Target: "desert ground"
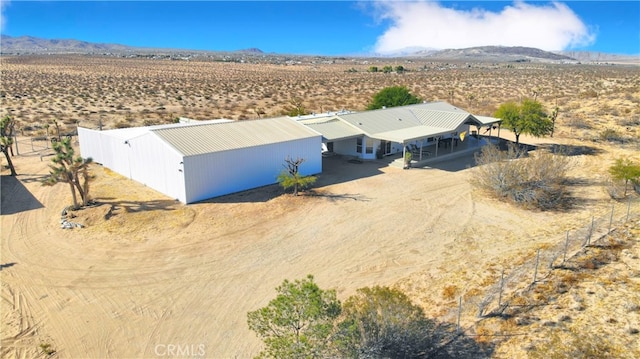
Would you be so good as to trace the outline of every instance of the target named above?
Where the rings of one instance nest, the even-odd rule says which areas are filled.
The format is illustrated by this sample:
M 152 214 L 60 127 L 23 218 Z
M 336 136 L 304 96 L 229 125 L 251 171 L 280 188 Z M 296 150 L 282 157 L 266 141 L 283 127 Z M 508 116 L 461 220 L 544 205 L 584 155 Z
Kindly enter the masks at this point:
M 473 298 L 499 279 L 499 273 L 530 259 L 536 249 L 562 242 L 566 231 L 587 227 L 594 217 L 606 216 L 613 206 L 624 207 L 626 202 L 613 201 L 608 194 L 608 166 L 620 155 L 639 157 L 640 75 L 637 67 L 592 65 L 422 63 L 401 61 L 409 71 L 404 74 L 366 73 L 371 64 L 348 60 L 326 63 L 265 64 L 170 61 L 71 56 L 50 57 L 2 57 L 2 112 L 19 120 L 21 152 L 13 158 L 19 176 L 10 178 L 2 160 L 1 270 L 2 294 L 1 353 L 3 357 L 110 358 L 169 357 L 168 345 L 187 347 L 210 358 L 245 358 L 257 355 L 262 344 L 246 325 L 246 313 L 266 305 L 283 279 L 297 279 L 312 273 L 322 288 L 336 290 L 341 301 L 364 286 L 385 285 L 401 287 L 431 318 L 454 322 L 458 297 Z M 76 212 L 74 220 L 86 228 L 60 229 L 60 211 L 71 202 L 68 186 L 41 187 L 51 155 L 40 141 L 32 149 L 31 138 L 54 133 L 50 120 L 58 120 L 62 132 L 72 132 L 75 125 L 111 128 L 171 121 L 176 115 L 202 119 L 223 117 L 237 119 L 274 116 L 301 101 L 308 112 L 348 109 L 362 110 L 373 93 L 391 84 L 402 84 L 426 99 L 451 101 L 475 114 L 488 115 L 503 101 L 534 95 L 550 109 L 557 104 L 561 109 L 554 138 L 521 137 L 522 142 L 535 145 L 556 143 L 588 149 L 571 155 L 570 189 L 576 205 L 564 211 L 530 211 L 486 196 L 469 184 L 474 172 L 473 154 L 409 170 L 390 167 L 383 161 L 351 163 L 340 157 L 324 158 L 323 170 L 312 190 L 293 198 L 274 185 L 189 205 L 181 204 L 97 165 L 91 193 L 98 205 Z M 479 318 L 472 302 L 462 313 L 461 324 L 465 334 L 490 347 L 493 358 L 525 357 L 548 336 L 573 330 L 609 340 L 627 359 L 640 356 L 637 330 L 640 326 L 640 205 L 634 193 L 630 206 L 631 219 L 616 229 L 625 247 L 606 265 L 589 273 L 550 304 L 533 308 L 525 315 L 538 318 L 525 325 L 514 324 L 515 318 Z M 501 137 L 512 139 L 512 134 L 503 129 Z

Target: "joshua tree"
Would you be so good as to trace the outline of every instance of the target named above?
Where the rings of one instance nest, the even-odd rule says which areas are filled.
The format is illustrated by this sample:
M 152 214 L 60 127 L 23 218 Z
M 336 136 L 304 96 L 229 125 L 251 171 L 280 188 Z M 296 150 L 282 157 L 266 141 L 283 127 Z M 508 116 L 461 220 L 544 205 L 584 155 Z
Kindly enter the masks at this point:
M 91 158 L 84 159 L 79 156 L 75 156 L 75 152 L 68 137 L 64 139 L 53 143 L 53 148 L 56 154 L 52 160 L 53 164 L 50 167 L 50 174 L 42 183 L 43 185 L 52 186 L 60 182 L 69 184 L 73 200 L 73 205 L 75 209 L 79 208 L 76 191 L 77 190 L 82 201 L 82 206 L 86 206 L 89 201 L 89 187 L 90 181 L 94 178 L 89 171 L 89 166 L 92 162 Z
M 9 153 L 13 144 L 13 138 L 14 134 L 15 122 L 10 116 L 6 116 L 0 120 L 0 150 L 4 153 L 12 176 L 16 176 L 16 172 Z

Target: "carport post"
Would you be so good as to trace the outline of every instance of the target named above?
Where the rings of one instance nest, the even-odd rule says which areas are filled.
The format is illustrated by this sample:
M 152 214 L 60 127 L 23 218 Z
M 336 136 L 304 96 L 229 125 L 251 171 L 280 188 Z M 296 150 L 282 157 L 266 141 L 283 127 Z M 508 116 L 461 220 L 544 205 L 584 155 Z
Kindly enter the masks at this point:
M 437 136 L 436 139 L 435 155 L 434 157 L 437 157 L 438 153 L 439 141 L 439 136 Z

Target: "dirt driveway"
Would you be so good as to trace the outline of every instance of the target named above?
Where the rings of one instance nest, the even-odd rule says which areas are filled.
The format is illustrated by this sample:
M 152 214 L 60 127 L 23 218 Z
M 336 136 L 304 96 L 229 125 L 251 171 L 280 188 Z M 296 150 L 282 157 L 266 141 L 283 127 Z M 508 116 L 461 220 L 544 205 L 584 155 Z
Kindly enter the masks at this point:
M 283 195 L 276 185 L 185 206 L 98 166 L 92 192 L 101 206 L 79 213 L 76 220 L 89 226 L 83 229 L 61 230 L 59 224 L 60 212 L 70 199 L 68 186 L 42 187 L 38 181 L 47 171 L 47 161 L 34 154 L 17 159 L 18 181 L 2 177 L 1 255 L 2 307 L 2 356 L 36 357 L 41 343 L 50 344 L 60 358 L 95 358 L 172 357 L 166 353 L 169 345 L 188 347 L 211 358 L 244 358 L 258 354 L 260 342 L 246 325 L 246 313 L 265 305 L 275 294 L 274 288 L 285 279 L 296 279 L 312 273 L 322 288 L 335 288 L 343 301 L 360 286 L 393 285 L 400 282 L 433 288 L 433 292 L 408 293 L 434 315 L 442 309 L 437 306 L 442 286 L 464 267 L 470 281 L 482 281 L 483 268 L 553 238 L 589 215 L 589 208 L 567 215 L 525 212 L 472 193 L 464 158 L 420 169 L 402 170 L 376 162 L 356 164 L 337 157 L 328 161 L 313 193 L 295 198 Z

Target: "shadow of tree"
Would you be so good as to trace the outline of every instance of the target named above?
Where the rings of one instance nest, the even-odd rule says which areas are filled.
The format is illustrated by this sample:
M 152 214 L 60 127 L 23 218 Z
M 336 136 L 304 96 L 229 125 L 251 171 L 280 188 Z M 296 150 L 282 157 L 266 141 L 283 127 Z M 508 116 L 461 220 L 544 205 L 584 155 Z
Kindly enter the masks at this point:
M 490 358 L 494 351 L 495 345 L 490 343 L 483 343 L 479 342 L 464 332 L 456 330 L 455 324 L 444 322 L 440 322 L 435 325 L 433 336 L 438 339 L 438 344 L 435 349 L 424 356 L 425 358 L 454 359 L 465 359 Z
M 115 201 L 114 198 L 107 197 L 96 199 L 90 207 L 95 207 L 105 205 L 111 206 L 111 210 L 105 215 L 105 219 L 108 219 L 118 214 L 113 211 L 122 210 L 128 213 L 132 213 L 150 211 L 169 211 L 176 210 L 180 203 L 174 200 L 162 200 L 140 201 Z
M 2 269 L 11 267 L 17 264 L 18 263 L 13 262 L 9 262 L 9 263 L 0 264 L 0 270 L 2 270 Z
M 311 189 L 302 194 L 303 196 L 316 197 L 320 197 L 330 200 L 328 201 L 336 202 L 342 200 L 366 201 L 370 201 L 370 198 L 359 194 L 337 194 L 327 193 L 320 190 Z
M 589 155 L 590 156 L 597 155 L 603 153 L 603 150 L 595 147 L 583 145 L 576 145 L 554 144 L 543 145 L 538 145 L 538 148 L 545 149 L 550 151 L 555 154 L 569 156 Z

